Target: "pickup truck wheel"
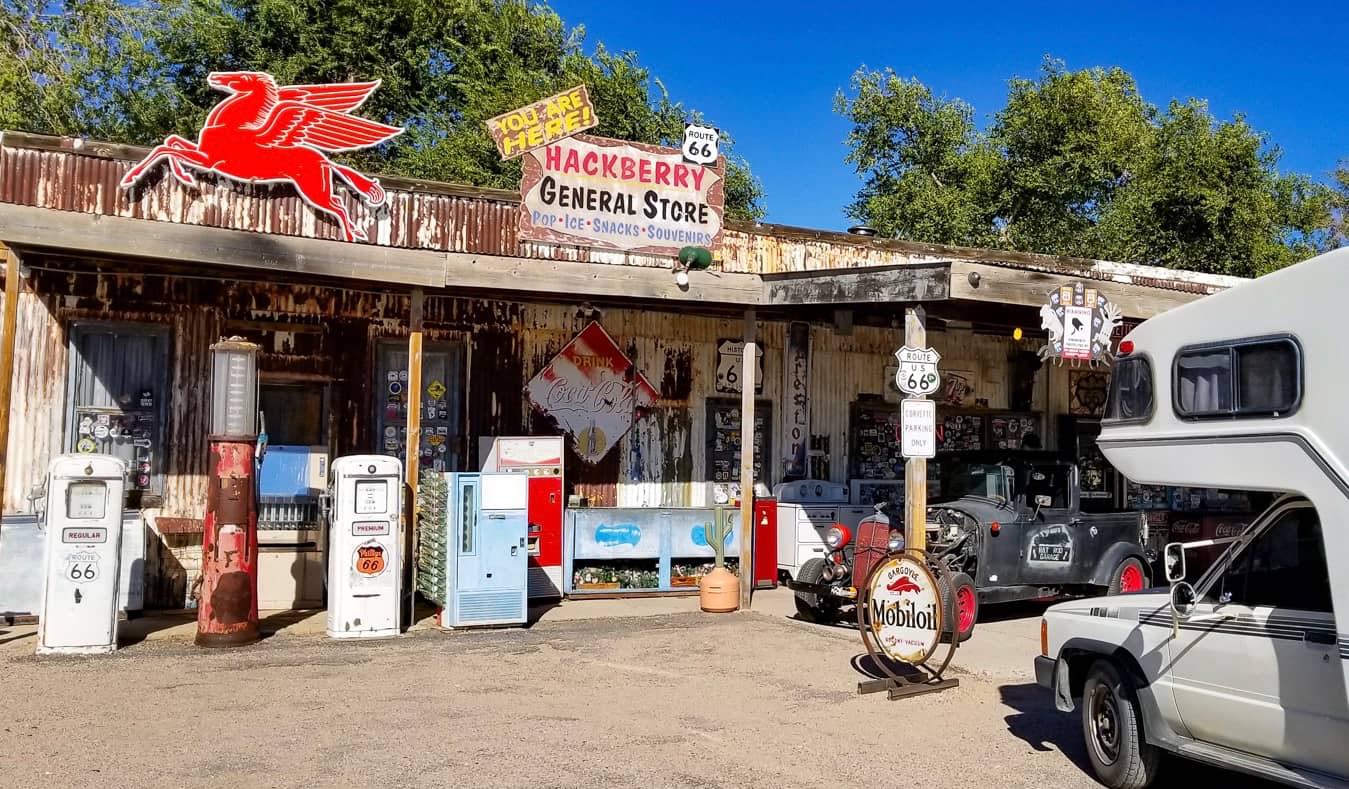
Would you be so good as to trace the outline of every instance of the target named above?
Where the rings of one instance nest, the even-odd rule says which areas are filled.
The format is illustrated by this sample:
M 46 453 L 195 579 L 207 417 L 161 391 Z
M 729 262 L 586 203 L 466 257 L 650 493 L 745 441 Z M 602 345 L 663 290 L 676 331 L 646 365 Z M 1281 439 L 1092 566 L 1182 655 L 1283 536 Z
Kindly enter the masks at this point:
M 977 591 L 971 578 L 964 573 L 956 572 L 950 575 L 950 586 L 948 590 L 945 576 L 937 574 L 939 596 L 943 605 L 943 631 L 941 642 L 950 643 L 953 630 L 957 633 L 959 642 L 963 643 L 971 637 L 977 620 L 979 604 Z
M 801 619 L 815 623 L 833 623 L 837 618 L 839 604 L 833 600 L 823 599 L 821 595 L 797 591 L 794 595 L 796 610 Z M 802 564 L 797 574 L 797 581 L 810 584 L 822 584 L 825 559 L 813 558 Z
M 1108 588 L 1109 595 L 1141 591 L 1147 587 L 1147 575 L 1143 565 L 1138 559 L 1130 557 L 1123 560 L 1113 573 L 1111 582 Z
M 1145 742 L 1141 718 L 1132 684 L 1121 675 L 1113 663 L 1107 660 L 1099 660 L 1091 666 L 1083 688 L 1082 719 L 1083 732 L 1088 758 L 1099 781 L 1112 789 L 1142 789 L 1150 784 L 1157 775 L 1161 753 L 1159 749 Z

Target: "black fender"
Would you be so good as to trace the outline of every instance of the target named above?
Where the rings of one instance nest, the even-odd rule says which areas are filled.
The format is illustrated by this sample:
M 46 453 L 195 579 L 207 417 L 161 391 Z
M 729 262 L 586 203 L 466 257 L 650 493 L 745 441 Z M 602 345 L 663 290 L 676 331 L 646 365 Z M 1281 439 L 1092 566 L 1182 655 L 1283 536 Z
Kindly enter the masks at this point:
M 1141 563 L 1146 574 L 1151 574 L 1151 568 L 1140 544 L 1127 542 L 1120 542 L 1112 545 L 1098 560 L 1088 583 L 1098 586 L 1108 586 L 1113 580 L 1112 575 L 1116 568 L 1127 558 L 1135 558 Z

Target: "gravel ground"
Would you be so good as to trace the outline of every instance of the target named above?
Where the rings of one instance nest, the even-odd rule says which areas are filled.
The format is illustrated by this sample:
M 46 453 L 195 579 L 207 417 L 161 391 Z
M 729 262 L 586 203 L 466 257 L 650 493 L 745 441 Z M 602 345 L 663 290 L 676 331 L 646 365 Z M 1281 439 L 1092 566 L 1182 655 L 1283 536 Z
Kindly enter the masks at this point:
M 181 641 L 144 641 L 105 658 L 35 658 L 31 638 L 0 648 L 7 705 L 0 740 L 0 785 L 14 787 L 126 787 L 527 786 L 984 787 L 1078 787 L 1095 785 L 1086 772 L 1077 717 L 1056 713 L 1048 696 L 1028 680 L 964 676 L 955 691 L 898 701 L 856 694 L 858 643 L 846 632 L 824 631 L 756 614 L 719 616 L 687 615 L 543 623 L 526 630 L 411 634 L 393 641 L 359 643 L 283 634 L 246 648 L 207 652 Z

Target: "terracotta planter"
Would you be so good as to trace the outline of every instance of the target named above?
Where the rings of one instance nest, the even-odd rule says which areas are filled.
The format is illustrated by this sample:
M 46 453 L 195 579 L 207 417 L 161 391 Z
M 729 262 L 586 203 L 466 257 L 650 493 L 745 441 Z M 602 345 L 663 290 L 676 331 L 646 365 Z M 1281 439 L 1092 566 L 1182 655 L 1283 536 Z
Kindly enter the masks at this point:
M 700 584 L 700 606 L 704 612 L 722 613 L 737 611 L 739 603 L 739 578 L 724 568 L 719 567 L 702 577 Z
M 577 590 L 615 590 L 621 587 L 618 582 L 609 582 L 607 583 L 581 583 L 576 585 Z

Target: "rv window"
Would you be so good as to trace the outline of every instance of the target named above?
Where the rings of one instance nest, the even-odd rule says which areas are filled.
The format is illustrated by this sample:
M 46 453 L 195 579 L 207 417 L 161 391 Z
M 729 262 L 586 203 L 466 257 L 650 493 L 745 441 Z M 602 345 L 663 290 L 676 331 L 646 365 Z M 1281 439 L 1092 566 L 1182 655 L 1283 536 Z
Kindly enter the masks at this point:
M 1328 571 L 1317 512 L 1309 507 L 1302 507 L 1286 513 L 1243 550 L 1208 595 L 1218 603 L 1223 596 L 1230 595 L 1230 602 L 1251 607 L 1264 606 L 1302 611 L 1332 612 Z
M 1151 414 L 1153 403 L 1153 386 L 1150 362 L 1145 357 L 1123 358 L 1116 363 L 1112 379 L 1105 417 L 1110 420 L 1127 421 L 1135 421 L 1146 420 Z
M 1297 346 L 1291 339 L 1277 338 L 1182 350 L 1177 356 L 1175 365 L 1174 404 L 1178 416 L 1189 418 L 1224 418 L 1236 416 L 1283 416 L 1295 410 L 1300 399 L 1300 357 Z
M 1240 413 L 1285 413 L 1291 411 L 1297 403 L 1299 384 L 1297 349 L 1290 341 L 1277 342 L 1245 346 L 1236 348 L 1238 376 L 1237 408 Z

